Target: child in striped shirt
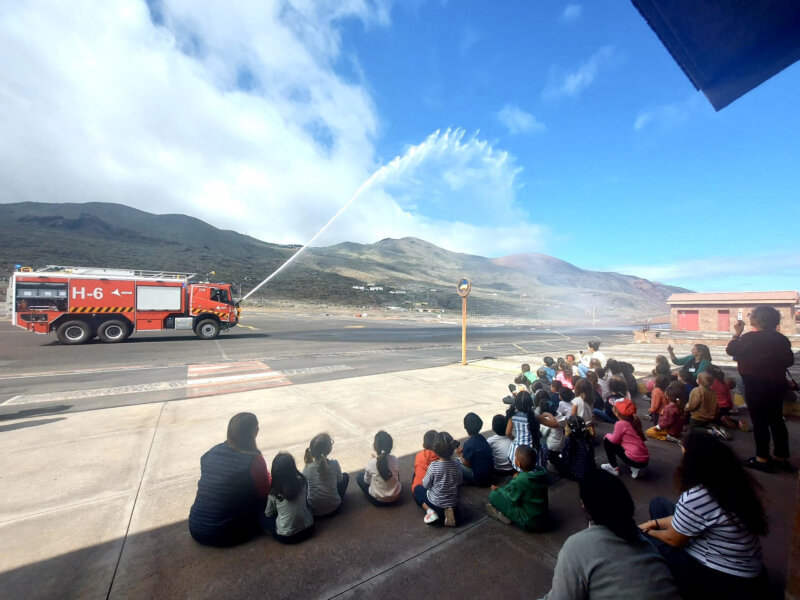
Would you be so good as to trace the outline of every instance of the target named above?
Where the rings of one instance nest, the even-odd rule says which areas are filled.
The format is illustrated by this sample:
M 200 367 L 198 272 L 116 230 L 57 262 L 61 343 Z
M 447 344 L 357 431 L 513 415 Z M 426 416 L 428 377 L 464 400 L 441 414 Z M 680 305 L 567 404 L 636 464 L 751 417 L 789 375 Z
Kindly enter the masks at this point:
M 462 482 L 462 472 L 459 463 L 452 458 L 454 451 L 459 445 L 448 432 L 439 432 L 434 439 L 432 448 L 439 458 L 430 464 L 421 485 L 416 486 L 413 491 L 415 500 L 419 506 L 427 511 L 423 521 L 429 525 L 444 516 L 444 525 L 448 527 L 455 527 L 455 508 L 458 504 L 459 498 L 459 487 Z

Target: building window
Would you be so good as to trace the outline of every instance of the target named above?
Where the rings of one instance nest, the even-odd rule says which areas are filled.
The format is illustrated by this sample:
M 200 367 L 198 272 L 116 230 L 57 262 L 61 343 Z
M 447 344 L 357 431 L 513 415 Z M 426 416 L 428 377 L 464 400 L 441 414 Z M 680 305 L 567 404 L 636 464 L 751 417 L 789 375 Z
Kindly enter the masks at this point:
M 678 310 L 678 330 L 685 331 L 699 331 L 699 311 L 695 310 Z

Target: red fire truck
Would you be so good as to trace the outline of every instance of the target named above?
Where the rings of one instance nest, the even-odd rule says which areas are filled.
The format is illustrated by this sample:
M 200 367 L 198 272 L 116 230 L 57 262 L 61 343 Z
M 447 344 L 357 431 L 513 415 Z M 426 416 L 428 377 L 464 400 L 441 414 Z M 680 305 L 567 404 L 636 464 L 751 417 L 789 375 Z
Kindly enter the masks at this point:
M 107 343 L 121 342 L 136 331 L 189 330 L 202 339 L 215 339 L 221 331 L 236 326 L 241 311 L 232 298 L 231 283 L 188 283 L 197 274 L 160 271 L 127 270 L 50 265 L 37 271 L 27 269 L 13 274 L 10 292 L 13 302 L 12 323 L 35 333 L 47 334 L 54 331 L 63 344 L 82 344 L 96 337 Z

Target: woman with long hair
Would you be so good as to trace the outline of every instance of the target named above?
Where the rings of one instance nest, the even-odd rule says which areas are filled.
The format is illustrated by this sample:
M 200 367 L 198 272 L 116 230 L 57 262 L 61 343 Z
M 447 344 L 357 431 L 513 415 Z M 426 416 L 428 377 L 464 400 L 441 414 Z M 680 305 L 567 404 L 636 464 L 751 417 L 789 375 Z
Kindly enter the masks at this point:
M 551 589 L 543 600 L 567 598 L 577 600 L 587 600 L 591 598 L 640 598 L 650 600 L 677 600 L 678 596 L 673 580 L 665 563 L 653 546 L 643 537 L 634 520 L 634 503 L 626 487 L 617 477 L 598 469 L 590 469 L 579 482 L 580 499 L 590 521 L 589 527 L 569 537 L 560 550 L 554 572 Z
M 676 365 L 681 367 L 680 372 L 689 373 L 696 379 L 697 375 L 704 371 L 712 362 L 709 346 L 702 344 L 694 344 L 691 349 L 690 355 L 680 358 L 676 357 L 673 347 L 670 344 L 667 348 L 671 362 Z
M 215 446 L 201 457 L 201 473 L 196 498 L 189 515 L 189 530 L 193 538 L 200 543 L 215 546 L 231 546 L 243 542 L 261 532 L 263 517 L 271 484 L 271 478 L 264 459 L 256 445 L 256 439 L 259 429 L 257 417 L 251 413 L 239 413 L 229 420 L 226 441 Z
M 767 518 L 756 490 L 760 487 L 745 470 L 728 445 L 704 432 L 693 432 L 684 441 L 684 454 L 675 475 L 676 486 L 681 493 L 677 505 L 660 496 L 650 503 L 650 520 L 639 527 L 649 535 L 666 560 L 684 599 L 704 598 L 749 599 L 763 597 L 765 578 L 759 537 L 768 532 Z

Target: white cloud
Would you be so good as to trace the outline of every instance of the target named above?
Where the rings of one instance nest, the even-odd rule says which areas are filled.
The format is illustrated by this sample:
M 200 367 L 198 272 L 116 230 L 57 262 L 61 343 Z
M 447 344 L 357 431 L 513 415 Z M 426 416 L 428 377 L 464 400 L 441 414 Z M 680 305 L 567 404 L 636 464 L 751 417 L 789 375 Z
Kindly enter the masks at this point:
M 511 134 L 526 133 L 540 133 L 546 130 L 545 125 L 537 120 L 533 114 L 529 113 L 514 105 L 506 104 L 497 114 L 498 120 L 508 129 Z
M 579 19 L 582 15 L 583 6 L 579 4 L 569 3 L 564 9 L 561 15 L 560 20 L 563 22 L 571 22 Z
M 547 100 L 554 100 L 564 97 L 576 97 L 591 86 L 600 72 L 612 64 L 617 59 L 611 46 L 603 46 L 586 60 L 570 71 L 555 66 L 550 69 L 548 75 L 548 80 L 542 92 L 542 99 Z
M 377 167 L 376 146 L 380 117 L 356 57 L 342 55 L 340 22 L 357 18 L 367 27 L 388 27 L 392 1 L 364 0 L 330 3 L 305 0 L 225 3 L 208 0 L 152 0 L 150 7 L 138 0 L 96 3 L 86 0 L 66 3 L 52 2 L 6 5 L 0 24 L 0 56 L 15 57 L 0 70 L 0 202 L 116 202 L 157 213 L 183 213 L 269 241 L 298 244 L 310 239 Z M 326 244 L 346 240 L 369 242 L 388 236 L 416 235 L 455 250 L 488 254 L 536 249 L 543 230 L 530 224 L 515 201 L 519 169 L 510 155 L 459 130 L 436 134 L 406 156 L 401 177 L 388 177 L 354 206 L 324 235 Z M 336 71 L 349 62 L 349 78 Z
M 620 266 L 608 269 L 615 272 L 633 275 L 653 281 L 682 286 L 699 291 L 732 291 L 797 289 L 797 282 L 800 278 L 800 263 L 797 259 L 797 250 L 787 248 L 786 252 L 741 256 L 707 257 L 660 264 Z
M 713 113 L 701 92 L 696 92 L 685 100 L 680 102 L 663 104 L 647 109 L 642 110 L 638 113 L 633 126 L 635 131 L 639 132 L 647 130 L 661 132 L 665 132 L 688 122 L 692 116 L 705 108 L 709 113 Z

